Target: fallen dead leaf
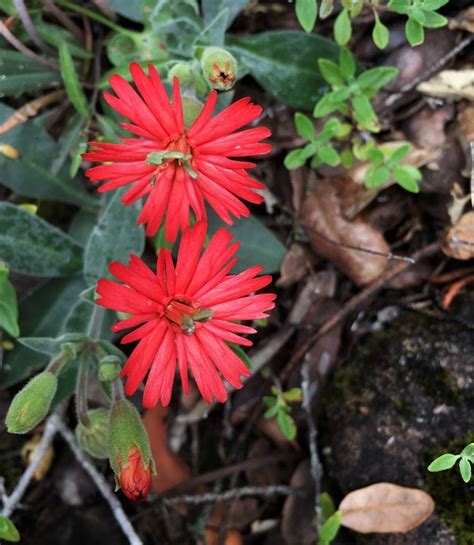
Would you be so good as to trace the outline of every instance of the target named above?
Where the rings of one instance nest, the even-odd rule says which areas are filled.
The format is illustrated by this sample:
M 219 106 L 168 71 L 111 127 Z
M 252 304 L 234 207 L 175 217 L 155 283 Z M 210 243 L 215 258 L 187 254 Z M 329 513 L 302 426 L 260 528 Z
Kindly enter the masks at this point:
M 470 7 L 460 13 L 455 17 L 449 21 L 449 29 L 458 29 L 465 30 L 471 33 L 474 33 L 474 7 Z
M 24 444 L 21 450 L 21 456 L 26 465 L 29 466 L 36 456 L 37 449 L 41 438 L 41 434 L 36 434 Z M 47 449 L 34 473 L 34 478 L 38 481 L 42 480 L 50 469 L 54 456 L 54 450 L 52 445 L 50 444 Z
M 233 530 L 227 530 L 225 536 L 224 545 L 243 545 L 243 540 L 241 535 L 239 531 Z M 205 528 L 205 541 L 206 545 L 219 545 L 219 533 L 217 529 L 211 528 Z
M 290 247 L 284 259 L 280 268 L 280 277 L 275 284 L 279 287 L 287 287 L 292 285 L 302 279 L 311 267 L 314 262 L 313 256 L 306 246 L 298 243 L 293 243 Z
M 417 86 L 417 90 L 422 93 L 430 96 L 448 98 L 456 100 L 464 98 L 474 100 L 474 69 L 465 69 L 461 70 L 445 70 L 439 73 L 429 80 L 421 83 Z
M 386 268 L 387 258 L 383 255 L 375 255 L 369 252 L 388 254 L 390 249 L 382 234 L 359 217 L 349 221 L 344 215 L 342 199 L 342 191 L 338 189 L 339 186 L 351 183 L 351 179 L 344 177 L 318 181 L 314 191 L 305 201 L 302 211 L 302 220 L 307 230 L 312 246 L 316 253 L 328 259 L 337 265 L 359 286 L 366 285 L 378 277 Z
M 444 244 L 442 250 L 445 254 L 459 260 L 467 260 L 474 257 L 474 210 L 462 215 L 457 223 L 449 230 Z
M 301 497 L 294 495 L 286 497 L 282 513 L 281 533 L 287 545 L 315 545 L 317 538 L 317 534 L 315 522 L 314 503 L 309 499 L 313 497 L 313 490 L 308 490 L 308 497 Z M 303 460 L 297 467 L 290 481 L 290 486 L 295 487 L 310 487 L 313 482 L 309 460 Z
M 470 104 L 460 110 L 457 119 L 460 125 L 461 131 L 465 138 L 467 142 L 474 142 L 474 105 Z
M 156 494 L 160 494 L 178 485 L 192 477 L 190 469 L 185 462 L 170 449 L 168 443 L 168 432 L 165 420 L 167 409 L 158 404 L 155 408 L 147 410 L 143 417 L 143 421 L 149 437 L 152 453 L 156 463 L 157 469 L 157 475 L 153 476 L 152 481 L 152 489 Z
M 435 507 L 434 501 L 428 493 L 418 489 L 403 487 L 395 484 L 382 482 L 350 492 L 339 505 L 339 510 L 343 512 L 342 525 L 360 533 L 394 533 L 407 532 L 418 527 L 430 517 Z

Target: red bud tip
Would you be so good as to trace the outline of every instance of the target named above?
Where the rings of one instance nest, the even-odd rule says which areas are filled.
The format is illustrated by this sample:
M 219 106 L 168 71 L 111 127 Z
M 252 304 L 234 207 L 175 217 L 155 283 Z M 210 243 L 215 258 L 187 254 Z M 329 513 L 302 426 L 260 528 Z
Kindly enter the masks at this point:
M 142 501 L 146 500 L 151 483 L 151 477 L 152 471 L 151 464 L 146 468 L 143 462 L 140 449 L 132 448 L 129 451 L 126 467 L 123 467 L 121 461 L 118 462 L 120 470 L 119 483 L 124 494 L 132 501 Z

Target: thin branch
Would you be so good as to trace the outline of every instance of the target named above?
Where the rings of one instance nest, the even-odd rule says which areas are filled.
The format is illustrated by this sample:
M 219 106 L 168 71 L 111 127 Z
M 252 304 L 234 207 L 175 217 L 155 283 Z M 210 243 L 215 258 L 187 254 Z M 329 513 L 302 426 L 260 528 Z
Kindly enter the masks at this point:
M 305 358 L 301 370 L 301 374 L 302 408 L 304 409 L 308 430 L 309 447 L 310 451 L 311 473 L 314 483 L 314 509 L 316 517 L 316 525 L 318 538 L 320 532 L 322 520 L 322 513 L 320 500 L 321 494 L 322 465 L 318 453 L 318 434 L 316 424 L 312 414 L 311 402 L 314 395 L 314 387 L 310 384 L 309 365 L 307 358 Z
M 41 56 L 37 54 L 27 47 L 19 40 L 14 36 L 3 22 L 4 21 L 0 21 L 0 34 L 16 49 L 39 64 L 40 64 L 49 68 L 56 71 L 59 71 L 59 66 L 45 59 Z
M 81 30 L 68 15 L 55 5 L 52 0 L 41 0 L 43 4 L 56 18 L 60 22 L 82 43 L 83 41 L 83 34 Z
M 471 43 L 474 38 L 472 34 L 463 40 L 448 53 L 442 57 L 435 63 L 417 77 L 411 80 L 406 84 L 400 88 L 399 92 L 390 95 L 385 101 L 384 106 L 384 110 L 391 107 L 406 93 L 414 89 L 420 83 L 426 80 L 438 71 L 461 51 L 467 47 Z
M 38 47 L 43 51 L 47 53 L 54 54 L 55 50 L 48 45 L 44 41 L 39 34 L 29 14 L 25 5 L 24 0 L 13 0 L 14 4 L 22 23 L 31 39 L 35 44 Z
M 222 492 L 212 492 L 203 494 L 191 495 L 183 495 L 171 498 L 162 498 L 164 504 L 170 506 L 183 503 L 187 504 L 196 505 L 218 501 L 230 500 L 248 496 L 259 497 L 269 497 L 279 495 L 287 496 L 290 495 L 306 496 L 307 492 L 302 488 L 296 488 L 285 485 L 261 486 L 248 486 L 232 489 Z
M 109 506 L 119 526 L 131 545 L 143 545 L 142 541 L 136 533 L 122 507 L 120 502 L 110 489 L 108 484 L 102 474 L 97 470 L 95 466 L 80 448 L 77 444 L 73 434 L 55 414 L 52 418 L 56 426 L 57 430 L 66 442 L 81 466 L 90 477 Z
M 389 282 L 412 265 L 406 262 L 391 263 L 393 264 L 381 276 L 346 302 L 343 308 L 335 313 L 314 333 L 299 346 L 289 361 L 280 374 L 280 380 L 284 383 L 288 378 L 293 369 L 305 355 L 308 350 L 313 346 L 315 342 L 325 335 L 345 319 L 350 314 L 356 310 L 368 299 L 377 293 Z M 413 258 L 415 263 L 438 252 L 439 250 L 439 243 L 435 242 L 423 248 L 414 254 Z
M 2 514 L 7 517 L 11 516 L 18 504 L 21 500 L 32 479 L 37 468 L 43 459 L 44 456 L 54 437 L 58 430 L 58 424 L 59 418 L 54 414 L 48 418 L 43 435 L 36 449 L 35 454 L 30 465 L 28 466 L 18 482 L 12 494 L 7 497 L 4 503 Z
M 322 233 L 312 228 L 305 226 L 305 229 L 318 236 L 327 242 L 333 245 L 355 251 L 366 253 L 383 257 L 386 257 L 388 261 L 395 260 L 402 261 L 410 264 L 414 264 L 413 258 L 408 257 L 395 254 L 391 252 L 382 252 L 370 249 L 365 247 L 359 246 L 355 246 L 334 240 L 328 237 Z

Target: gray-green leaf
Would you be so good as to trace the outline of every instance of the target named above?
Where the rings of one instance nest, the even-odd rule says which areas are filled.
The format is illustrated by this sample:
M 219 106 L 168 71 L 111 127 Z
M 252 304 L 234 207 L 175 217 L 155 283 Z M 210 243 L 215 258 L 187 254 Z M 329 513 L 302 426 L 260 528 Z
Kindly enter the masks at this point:
M 86 245 L 84 259 L 84 275 L 89 284 L 95 284 L 99 278 L 107 276 L 107 267 L 113 261 L 127 261 L 130 252 L 140 257 L 144 249 L 145 241 L 144 230 L 142 226 L 136 226 L 140 207 L 139 202 L 127 207 L 120 200 L 126 190 L 122 189 L 114 192 L 109 200 L 105 201 L 105 207 L 99 218 L 98 223 L 93 230 Z
M 25 275 L 54 277 L 71 275 L 80 272 L 82 265 L 82 248 L 67 234 L 33 214 L 19 207 L 3 201 L 0 205 L 0 259 L 7 263 L 10 269 Z

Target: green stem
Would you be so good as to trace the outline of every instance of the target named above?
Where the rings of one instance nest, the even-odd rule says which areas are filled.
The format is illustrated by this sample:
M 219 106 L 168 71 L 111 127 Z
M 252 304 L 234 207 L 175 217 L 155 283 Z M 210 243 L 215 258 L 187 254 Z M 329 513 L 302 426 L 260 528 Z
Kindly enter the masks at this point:
M 98 339 L 100 335 L 105 314 L 105 309 L 95 303 L 91 318 L 88 331 L 88 337 L 93 340 Z
M 118 378 L 112 382 L 112 396 L 114 400 L 124 399 L 124 394 L 122 381 Z
M 60 353 L 53 357 L 48 364 L 46 371 L 47 371 L 57 376 L 58 376 L 62 368 L 66 362 L 67 360 L 67 355 L 62 352 L 60 352 Z
M 90 351 L 86 348 L 82 353 L 80 358 L 78 374 L 76 386 L 76 393 L 75 397 L 76 403 L 76 410 L 78 421 L 86 427 L 90 425 L 90 420 L 87 414 L 88 410 L 87 393 L 88 372 Z
M 56 3 L 64 7 L 87 16 L 92 19 L 113 30 L 120 34 L 128 36 L 133 39 L 137 38 L 136 37 L 136 33 L 128 30 L 110 21 L 103 16 L 87 8 L 67 0 L 56 0 Z

